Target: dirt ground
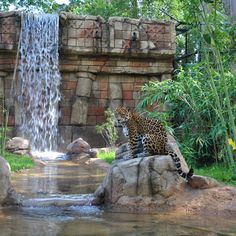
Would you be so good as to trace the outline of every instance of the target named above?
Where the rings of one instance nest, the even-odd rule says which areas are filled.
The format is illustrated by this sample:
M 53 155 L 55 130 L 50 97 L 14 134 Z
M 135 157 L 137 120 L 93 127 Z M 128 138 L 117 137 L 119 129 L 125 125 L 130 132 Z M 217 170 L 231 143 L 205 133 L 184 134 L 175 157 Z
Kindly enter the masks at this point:
M 223 217 L 230 218 L 234 217 L 236 219 L 236 187 L 222 186 L 224 187 L 217 187 L 205 189 L 192 189 L 188 188 L 187 190 L 182 193 L 177 194 L 175 201 L 175 208 L 174 212 L 178 213 L 189 214 L 195 214 L 200 215 L 198 214 L 211 215 L 215 215 L 219 216 L 220 215 Z

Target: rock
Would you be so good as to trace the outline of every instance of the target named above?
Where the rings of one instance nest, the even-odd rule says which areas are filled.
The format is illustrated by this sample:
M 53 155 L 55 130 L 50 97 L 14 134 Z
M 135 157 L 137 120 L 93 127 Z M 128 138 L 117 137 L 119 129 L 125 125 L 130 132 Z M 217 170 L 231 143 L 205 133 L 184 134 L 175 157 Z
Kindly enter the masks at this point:
M 11 186 L 10 181 L 10 175 L 11 173 L 9 164 L 8 164 L 4 158 L 0 157 L 0 183 L 1 181 L 0 188 L 0 204 L 2 203 L 7 196 L 8 194 L 8 190 Z
M 159 156 L 155 156 L 142 157 L 126 160 L 115 160 L 112 165 L 102 183 L 97 189 L 94 194 L 94 198 L 91 204 L 98 205 L 104 205 L 114 211 L 134 213 L 140 212 L 145 213 L 166 213 L 168 212 L 180 214 L 213 214 L 220 214 L 228 216 L 236 216 L 236 207 L 231 207 L 236 205 L 236 188 L 224 186 L 212 178 L 195 175 L 187 181 L 178 175 L 175 166 L 171 157 L 167 155 Z M 117 155 L 127 152 L 125 144 L 117 150 Z M 188 167 L 181 154 L 181 164 L 187 173 Z M 170 140 L 169 144 L 175 146 L 174 140 Z
M 87 163 L 91 157 L 90 156 L 89 154 L 85 153 L 81 153 L 79 154 L 74 154 L 70 155 L 70 159 L 75 162 L 83 163 Z
M 179 158 L 180 158 L 181 162 L 182 169 L 186 172 L 187 172 L 189 168 L 188 167 L 186 162 L 181 152 L 180 151 L 177 143 L 173 136 L 169 135 L 168 136 L 168 145 L 172 147 L 172 148 Z M 118 148 L 116 152 L 116 156 L 115 158 L 116 160 L 123 159 L 125 160 L 129 158 L 129 152 L 128 143 L 124 143 Z
M 95 193 L 95 203 L 118 204 L 124 201 L 125 198 L 132 198 L 141 197 L 142 199 L 149 198 L 154 198 L 157 205 L 161 205 L 170 197 L 182 189 L 185 182 L 185 180 L 180 177 L 177 172 L 171 157 L 167 156 L 149 156 L 151 157 L 137 158 L 133 159 L 124 161 L 124 160 L 114 162 L 103 182 Z
M 194 176 L 190 179 L 189 179 L 188 183 L 192 188 L 197 189 L 204 189 L 218 187 L 223 185 L 219 183 L 219 182 L 212 178 L 208 177 L 200 176 L 196 175 Z
M 11 176 L 11 172 L 10 167 L 7 161 L 2 157 L 0 157 L 0 206 L 3 205 L 20 205 L 21 201 L 21 197 L 16 193 L 11 184 L 10 180 Z
M 126 159 L 127 155 L 128 157 L 129 152 L 128 149 L 129 151 L 128 147 L 128 143 L 125 143 L 123 144 L 116 150 L 115 157 L 116 160 L 125 159 Z
M 81 138 L 79 138 L 75 140 L 67 146 L 66 151 L 67 149 L 67 154 L 80 154 L 84 152 L 85 153 L 87 153 L 91 148 L 91 147 L 86 141 Z
M 68 158 L 74 161 L 79 162 L 87 162 L 89 158 L 96 158 L 97 154 L 97 152 L 96 151 L 91 149 L 91 147 L 86 141 L 81 138 L 79 138 L 75 140 L 70 144 L 68 145 L 66 149 L 67 151 L 66 156 L 67 154 Z
M 6 150 L 7 150 L 12 153 L 22 155 L 31 155 L 31 151 L 30 144 L 28 140 L 21 137 L 13 137 L 13 138 L 9 140 L 6 144 Z
M 68 17 L 67 14 L 67 12 L 63 11 L 61 11 L 59 15 L 60 19 L 60 21 L 61 25 L 65 25 L 66 22 Z

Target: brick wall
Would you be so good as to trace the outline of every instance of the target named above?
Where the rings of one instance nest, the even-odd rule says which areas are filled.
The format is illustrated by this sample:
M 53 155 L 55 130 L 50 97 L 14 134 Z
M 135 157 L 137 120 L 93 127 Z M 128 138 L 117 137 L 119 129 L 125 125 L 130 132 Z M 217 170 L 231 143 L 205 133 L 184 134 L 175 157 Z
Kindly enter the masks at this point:
M 59 50 L 60 60 L 60 70 L 62 78 L 61 85 L 61 89 L 62 99 L 59 105 L 61 116 L 59 122 L 59 128 L 63 142 L 59 140 L 62 150 L 69 142 L 78 137 L 82 137 L 91 143 L 92 146 L 102 146 L 106 144 L 95 131 L 95 125 L 105 121 L 104 111 L 109 108 L 113 109 L 121 104 L 133 108 L 136 106 L 140 98 L 140 87 L 151 80 L 156 80 L 161 81 L 165 79 L 170 79 L 173 68 L 172 62 L 175 52 L 175 31 L 173 22 L 146 20 L 139 20 L 117 17 L 110 18 L 107 22 L 100 17 L 88 16 L 84 17 L 62 12 L 60 18 L 60 46 Z M 9 127 L 12 127 L 15 135 L 17 134 L 17 128 L 20 123 L 20 114 L 17 102 L 17 97 L 13 99 L 10 92 L 16 59 L 16 51 L 19 39 L 20 25 L 20 17 L 18 13 L 0 13 L 0 96 L 4 95 L 6 99 L 6 105 L 10 111 L 9 122 Z M 16 90 L 19 81 L 17 77 L 14 82 Z

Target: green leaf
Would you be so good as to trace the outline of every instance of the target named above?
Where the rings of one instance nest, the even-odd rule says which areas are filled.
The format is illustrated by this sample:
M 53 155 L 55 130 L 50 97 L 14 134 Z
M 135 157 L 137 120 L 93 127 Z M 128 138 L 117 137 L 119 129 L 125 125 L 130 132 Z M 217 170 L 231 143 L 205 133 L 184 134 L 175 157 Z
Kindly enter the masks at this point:
M 214 0 L 204 0 L 204 2 L 209 3 L 214 3 Z
M 203 36 L 205 41 L 209 44 L 211 44 L 211 36 L 208 34 L 204 34 Z

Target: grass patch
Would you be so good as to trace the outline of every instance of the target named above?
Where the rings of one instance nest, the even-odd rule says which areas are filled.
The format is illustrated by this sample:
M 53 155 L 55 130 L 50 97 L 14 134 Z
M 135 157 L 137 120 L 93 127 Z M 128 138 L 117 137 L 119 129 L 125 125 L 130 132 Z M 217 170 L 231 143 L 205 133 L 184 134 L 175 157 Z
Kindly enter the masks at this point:
M 102 152 L 98 152 L 97 156 L 99 156 L 97 157 L 105 161 L 110 164 L 112 163 L 112 162 L 115 158 L 115 151 L 108 151 L 110 152 L 100 151 Z
M 18 171 L 24 169 L 29 169 L 33 167 L 35 165 L 31 157 L 14 154 L 8 152 L 4 152 L 2 156 L 7 160 L 11 168 L 12 173 L 13 172 Z
M 231 185 L 236 186 L 236 172 L 235 172 L 227 166 L 226 166 L 222 164 L 213 164 L 215 165 L 207 166 L 202 168 L 196 169 L 194 169 L 194 173 L 198 175 L 206 176 L 211 177 L 215 179 L 228 185 Z

